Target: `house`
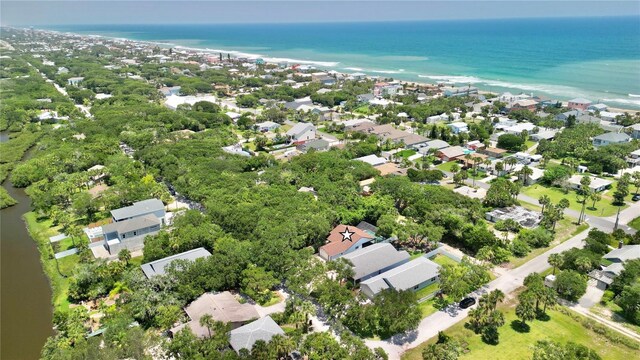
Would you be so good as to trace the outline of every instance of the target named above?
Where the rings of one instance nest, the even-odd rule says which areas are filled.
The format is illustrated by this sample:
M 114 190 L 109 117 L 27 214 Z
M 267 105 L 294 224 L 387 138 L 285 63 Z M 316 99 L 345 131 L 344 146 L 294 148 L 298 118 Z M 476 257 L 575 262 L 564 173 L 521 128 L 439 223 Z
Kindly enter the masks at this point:
M 375 236 L 375 235 L 378 230 L 379 229 L 375 226 L 365 221 L 361 221 L 356 227 L 368 233 L 373 236 Z
M 364 247 L 370 244 L 374 240 L 374 236 L 354 226 L 337 225 L 330 233 L 327 239 L 327 243 L 319 248 L 319 256 L 323 259 L 327 261 L 335 260 L 341 256 Z
M 597 177 L 590 177 L 591 181 L 589 185 L 590 189 L 595 192 L 599 192 L 603 191 L 611 186 L 612 181 L 604 179 Z M 583 176 L 577 174 L 570 177 L 568 182 L 573 190 L 578 190 L 582 187 L 581 182 Z
M 596 104 L 592 104 L 587 107 L 587 110 L 591 112 L 600 112 L 607 111 L 608 107 L 607 105 L 600 103 Z
M 521 164 L 526 165 L 530 164 L 534 162 L 539 162 L 542 158 L 542 156 L 538 154 L 531 154 L 523 152 L 517 152 L 514 156 L 518 161 Z
M 230 111 L 228 111 L 224 114 L 226 115 L 230 118 L 231 118 L 233 122 L 237 122 L 239 120 L 242 115 L 236 112 Z
M 187 326 L 197 337 L 204 338 L 209 336 L 209 330 L 204 326 L 200 325 L 200 319 L 205 315 L 210 315 L 214 321 L 219 321 L 229 325 L 233 329 L 238 328 L 260 317 L 254 306 L 248 303 L 242 304 L 238 301 L 234 295 L 227 291 L 216 294 L 205 293 L 191 303 L 184 309 L 190 320 L 186 323 L 177 326 L 171 329 L 170 333 L 174 335 Z
M 445 141 L 435 139 L 437 140 L 432 140 L 425 143 L 424 146 L 420 147 L 418 150 L 419 153 L 425 155 L 435 151 L 449 147 L 450 147 L 450 144 Z
M 375 97 L 373 94 L 369 93 L 365 94 L 361 94 L 356 96 L 356 100 L 361 103 L 367 103 L 375 98 Z
M 151 214 L 158 218 L 163 226 L 165 222 L 165 210 L 164 205 L 160 199 L 148 199 L 136 202 L 133 205 L 113 210 L 111 212 L 113 222 L 118 222 Z
M 381 176 L 392 175 L 396 175 L 401 176 L 406 175 L 407 171 L 407 169 L 403 169 L 398 167 L 395 163 L 390 163 L 374 166 L 375 169 L 379 171 Z
M 594 270 L 588 274 L 593 279 L 597 280 L 597 287 L 600 289 L 605 290 L 612 284 L 614 280 L 624 269 L 624 263 L 631 260 L 640 259 L 640 245 L 624 245 L 616 249 L 611 251 L 602 257 L 606 260 L 612 263 L 606 266 L 604 266 L 599 270 Z
M 206 258 L 212 254 L 204 248 L 200 247 L 195 249 L 184 252 L 160 259 L 147 263 L 141 265 L 141 268 L 146 277 L 149 278 L 159 275 L 164 275 L 167 268 L 170 264 L 177 260 L 183 260 L 194 261 L 200 258 Z
M 241 143 L 236 143 L 238 144 L 233 144 L 222 148 L 223 151 L 229 154 L 242 156 L 247 157 L 251 157 L 251 154 L 243 149 Z
M 353 279 L 356 282 L 363 281 L 396 267 L 410 260 L 410 255 L 404 250 L 400 251 L 396 250 L 390 243 L 378 243 L 352 252 L 341 257 L 347 260 L 352 264 L 352 268 L 354 272 Z
M 519 100 L 514 102 L 511 106 L 510 111 L 523 110 L 535 111 L 538 105 L 538 102 L 532 99 L 522 99 L 524 100 Z
M 264 132 L 273 131 L 280 127 L 280 124 L 270 121 L 263 121 L 265 122 L 258 123 L 255 125 L 257 130 L 261 132 Z
M 524 131 L 527 131 L 527 133 L 531 133 L 536 126 L 532 123 L 526 122 L 522 122 L 524 123 L 519 123 L 513 126 L 505 128 L 504 131 L 509 134 L 517 135 L 521 135 Z
M 570 116 L 573 116 L 577 118 L 578 116 L 582 115 L 582 111 L 578 110 L 571 110 L 557 115 L 556 114 L 555 119 L 558 120 L 566 122 Z
M 630 141 L 631 137 L 625 133 L 620 133 L 610 132 L 594 137 L 592 142 L 594 146 L 598 147 L 607 145 L 612 144 L 625 143 Z
M 130 251 L 136 251 L 144 248 L 144 238 L 149 235 L 153 235 L 159 232 L 161 227 L 161 220 L 153 214 L 148 214 L 112 223 L 102 226 L 102 230 L 104 238 L 104 245 L 108 252 L 112 255 L 118 254 L 121 250 L 126 249 Z
M 624 245 L 616 249 L 611 251 L 602 257 L 603 258 L 614 263 L 623 263 L 631 260 L 640 259 L 640 245 Z
M 361 161 L 369 164 L 373 166 L 376 166 L 384 164 L 388 162 L 386 158 L 377 156 L 378 155 L 373 154 L 369 155 L 354 159 L 354 160 L 359 161 Z
M 444 162 L 447 162 L 460 159 L 464 157 L 466 151 L 462 147 L 458 146 L 450 146 L 450 147 L 438 150 L 436 153 L 436 157 L 437 157 Z
M 484 214 L 486 219 L 487 220 L 493 222 L 510 219 L 514 220 L 522 226 L 528 228 L 534 228 L 539 224 L 542 218 L 542 214 L 538 212 L 530 210 L 520 206 L 512 206 L 505 208 L 498 208 Z
M 327 141 L 323 139 L 312 139 L 310 140 L 305 142 L 297 146 L 297 149 L 302 152 L 307 152 L 312 149 L 316 151 L 325 151 L 329 149 L 331 144 Z
M 69 73 L 69 72 L 68 68 L 64 67 L 58 67 L 57 74 L 65 74 Z
M 634 139 L 640 139 L 640 124 L 634 124 L 626 128 L 630 131 L 630 136 Z
M 586 114 L 582 114 L 576 117 L 576 123 L 581 124 L 600 124 L 601 120 L 600 118 L 590 115 Z
M 574 98 L 576 99 L 569 100 L 568 103 L 568 108 L 576 110 L 586 111 L 587 109 L 592 103 L 591 101 L 583 98 Z
M 630 156 L 625 159 L 629 165 L 632 168 L 640 165 L 640 149 L 639 149 L 630 153 L 629 155 Z M 633 172 L 633 170 L 630 171 Z
M 423 256 L 403 264 L 385 272 L 370 278 L 360 283 L 360 288 L 363 294 L 372 299 L 382 291 L 389 289 L 400 291 L 410 290 L 417 291 L 439 280 L 439 272 L 440 266 Z
M 507 150 L 493 147 L 489 147 L 485 148 L 478 149 L 478 153 L 480 153 L 497 159 L 501 158 L 508 152 Z
M 301 123 L 296 123 L 293 127 L 286 132 L 286 136 L 293 142 L 301 142 L 313 139 L 315 139 L 316 135 L 316 128 L 313 124 L 309 123 L 299 122 Z
M 603 120 L 611 122 L 615 121 L 617 117 L 625 115 L 623 113 L 617 112 L 601 111 L 599 114 L 600 118 Z
M 444 88 L 443 91 L 444 96 L 447 97 L 468 96 L 472 94 L 478 94 L 478 88 L 469 86 L 469 87 L 460 88 L 448 87 Z
M 68 85 L 74 86 L 78 86 L 84 79 L 84 77 L 72 77 L 67 80 Z
M 465 133 L 469 132 L 469 129 L 467 124 L 463 122 L 454 122 L 447 125 L 451 130 L 452 133 L 455 134 Z
M 534 134 L 530 134 L 529 137 L 532 141 L 536 141 L 538 142 L 543 139 L 548 141 L 554 139 L 558 131 L 553 129 L 549 129 L 547 130 L 542 130 Z
M 257 341 L 263 341 L 267 343 L 276 335 L 284 335 L 285 333 L 280 327 L 270 316 L 266 316 L 250 323 L 230 331 L 229 336 L 229 342 L 231 347 L 239 354 L 241 349 L 251 350 Z

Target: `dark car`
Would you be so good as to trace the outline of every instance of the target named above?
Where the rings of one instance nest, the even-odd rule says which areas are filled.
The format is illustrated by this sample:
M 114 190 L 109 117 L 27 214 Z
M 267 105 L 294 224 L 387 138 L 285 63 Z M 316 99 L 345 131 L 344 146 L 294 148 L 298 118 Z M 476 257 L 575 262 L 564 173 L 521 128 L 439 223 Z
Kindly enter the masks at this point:
M 636 194 L 638 195 L 634 195 L 632 198 L 633 201 L 639 201 L 640 199 L 640 194 Z
M 465 309 L 470 307 L 474 305 L 476 302 L 475 298 L 471 297 L 470 297 L 463 299 L 459 304 L 460 308 Z

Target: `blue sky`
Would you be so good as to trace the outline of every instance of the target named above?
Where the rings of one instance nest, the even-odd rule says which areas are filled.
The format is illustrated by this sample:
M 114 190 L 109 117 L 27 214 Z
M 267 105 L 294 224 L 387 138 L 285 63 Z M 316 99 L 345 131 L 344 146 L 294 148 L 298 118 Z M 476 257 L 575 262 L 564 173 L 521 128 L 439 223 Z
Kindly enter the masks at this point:
M 445 19 L 468 19 L 546 17 L 605 16 L 640 16 L 640 1 L 618 1 L 614 0 L 588 1 L 575 0 L 561 1 L 528 0 L 476 1 L 453 0 L 445 1 L 317 1 L 300 0 L 280 1 L 218 1 L 214 0 L 190 1 L 167 0 L 163 1 L 123 1 L 119 0 L 103 1 L 56 1 L 0 0 L 0 24 L 6 25 L 112 24 L 125 24 L 229 23 L 333 22 L 352 21 L 399 21 Z

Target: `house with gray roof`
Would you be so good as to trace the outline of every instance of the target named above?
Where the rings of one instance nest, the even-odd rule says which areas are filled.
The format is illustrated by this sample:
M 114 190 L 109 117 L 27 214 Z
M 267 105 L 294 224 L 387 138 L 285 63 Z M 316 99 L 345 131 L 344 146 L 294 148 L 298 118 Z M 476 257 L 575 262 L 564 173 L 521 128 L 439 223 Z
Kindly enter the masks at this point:
M 212 254 L 204 248 L 201 247 L 184 252 L 160 259 L 141 265 L 141 268 L 147 278 L 150 278 L 159 275 L 164 275 L 166 270 L 170 264 L 177 260 L 183 260 L 194 261 L 200 258 L 206 258 Z
M 153 235 L 159 232 L 161 227 L 161 221 L 154 214 L 149 214 L 121 221 L 115 222 L 102 226 L 102 230 L 104 239 L 104 245 L 111 255 L 119 254 L 120 250 L 127 249 L 130 251 L 136 251 L 144 248 L 144 238 L 149 235 Z
M 323 139 L 314 139 L 307 141 L 304 143 L 297 146 L 298 151 L 307 152 L 311 150 L 321 151 L 325 151 L 329 149 L 331 144 L 327 141 Z
M 408 290 L 417 291 L 438 281 L 439 279 L 439 272 L 440 266 L 432 261 L 423 256 L 415 259 L 385 272 L 368 279 L 360 283 L 360 289 L 368 298 L 373 299 L 376 295 L 385 290 L 390 289 L 398 291 L 403 291 Z
M 611 251 L 602 257 L 605 259 L 615 263 L 623 263 L 630 260 L 640 259 L 640 245 L 625 245 L 617 249 Z
M 598 147 L 607 145 L 612 144 L 625 143 L 630 141 L 631 137 L 625 133 L 620 133 L 610 132 L 594 137 L 592 142 L 594 146 Z
M 286 136 L 293 142 L 298 142 L 310 140 L 315 139 L 316 135 L 316 128 L 313 124 L 301 122 L 296 124 L 290 129 L 286 132 Z
M 611 262 L 608 266 L 591 271 L 589 274 L 590 278 L 597 280 L 597 287 L 604 290 L 608 288 L 612 284 L 614 280 L 624 269 L 624 263 L 631 260 L 640 259 L 640 245 L 624 245 L 616 249 L 611 251 L 602 257 L 602 258 Z
M 149 199 L 136 202 L 130 206 L 117 209 L 111 211 L 112 221 L 117 222 L 151 214 L 155 215 L 164 225 L 165 214 L 164 205 L 160 199 Z
M 390 243 L 378 243 L 354 251 L 341 257 L 350 262 L 354 271 L 353 280 L 357 282 L 363 281 L 392 269 L 409 261 L 410 255 L 404 250 L 400 251 L 396 250 Z
M 270 316 L 267 316 L 235 329 L 229 333 L 229 342 L 232 348 L 238 353 L 243 349 L 251 350 L 255 343 L 259 340 L 266 342 L 269 342 L 276 335 L 284 335 L 284 331 L 280 327 Z

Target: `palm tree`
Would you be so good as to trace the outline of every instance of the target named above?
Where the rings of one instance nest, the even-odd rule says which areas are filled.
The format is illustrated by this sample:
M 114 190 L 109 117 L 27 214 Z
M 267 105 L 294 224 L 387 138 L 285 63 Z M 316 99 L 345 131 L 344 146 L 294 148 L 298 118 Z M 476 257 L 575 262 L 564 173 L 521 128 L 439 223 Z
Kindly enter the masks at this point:
M 535 304 L 534 306 L 535 300 L 532 293 L 525 291 L 519 295 L 519 303 L 516 307 L 516 312 L 515 310 L 517 316 L 521 321 L 523 325 L 526 325 L 526 321 L 533 320 L 536 314 Z
M 533 170 L 529 167 L 526 164 L 521 170 L 520 172 L 523 177 L 522 181 L 525 186 L 528 182 L 528 178 L 533 174 Z
M 123 249 L 118 253 L 118 257 L 119 261 L 124 262 L 128 267 L 130 261 L 132 257 L 130 252 L 127 248 Z
M 545 286 L 542 295 L 542 301 L 544 304 L 543 313 L 546 314 L 547 305 L 548 306 L 552 306 L 556 304 L 557 302 L 557 293 L 555 289 Z
M 547 195 L 542 195 L 538 200 L 538 201 L 542 206 L 541 214 L 542 213 L 544 213 L 545 207 L 551 203 L 551 200 L 549 196 Z
M 207 328 L 209 337 L 210 338 L 212 334 L 211 333 L 211 329 L 214 327 L 215 323 L 211 314 L 204 314 L 199 320 L 199 324 L 202 326 Z
M 577 193 L 577 200 L 582 203 L 581 210 L 578 220 L 579 225 L 585 217 L 586 201 L 590 196 L 591 190 L 589 186 L 591 182 L 591 178 L 588 175 L 583 177 L 580 181 L 581 186 Z
M 596 202 L 600 201 L 602 197 L 600 193 L 595 191 L 590 193 L 590 200 L 592 200 L 593 201 L 591 209 L 595 210 L 596 209 L 595 206 Z
M 279 359 L 284 359 L 294 350 L 295 346 L 292 339 L 283 335 L 278 334 L 273 337 L 270 342 L 270 346 L 276 353 L 276 357 Z
M 552 266 L 553 266 L 553 275 L 555 275 L 556 269 L 562 265 L 564 261 L 563 257 L 560 253 L 555 253 L 550 255 L 548 259 L 548 263 Z

